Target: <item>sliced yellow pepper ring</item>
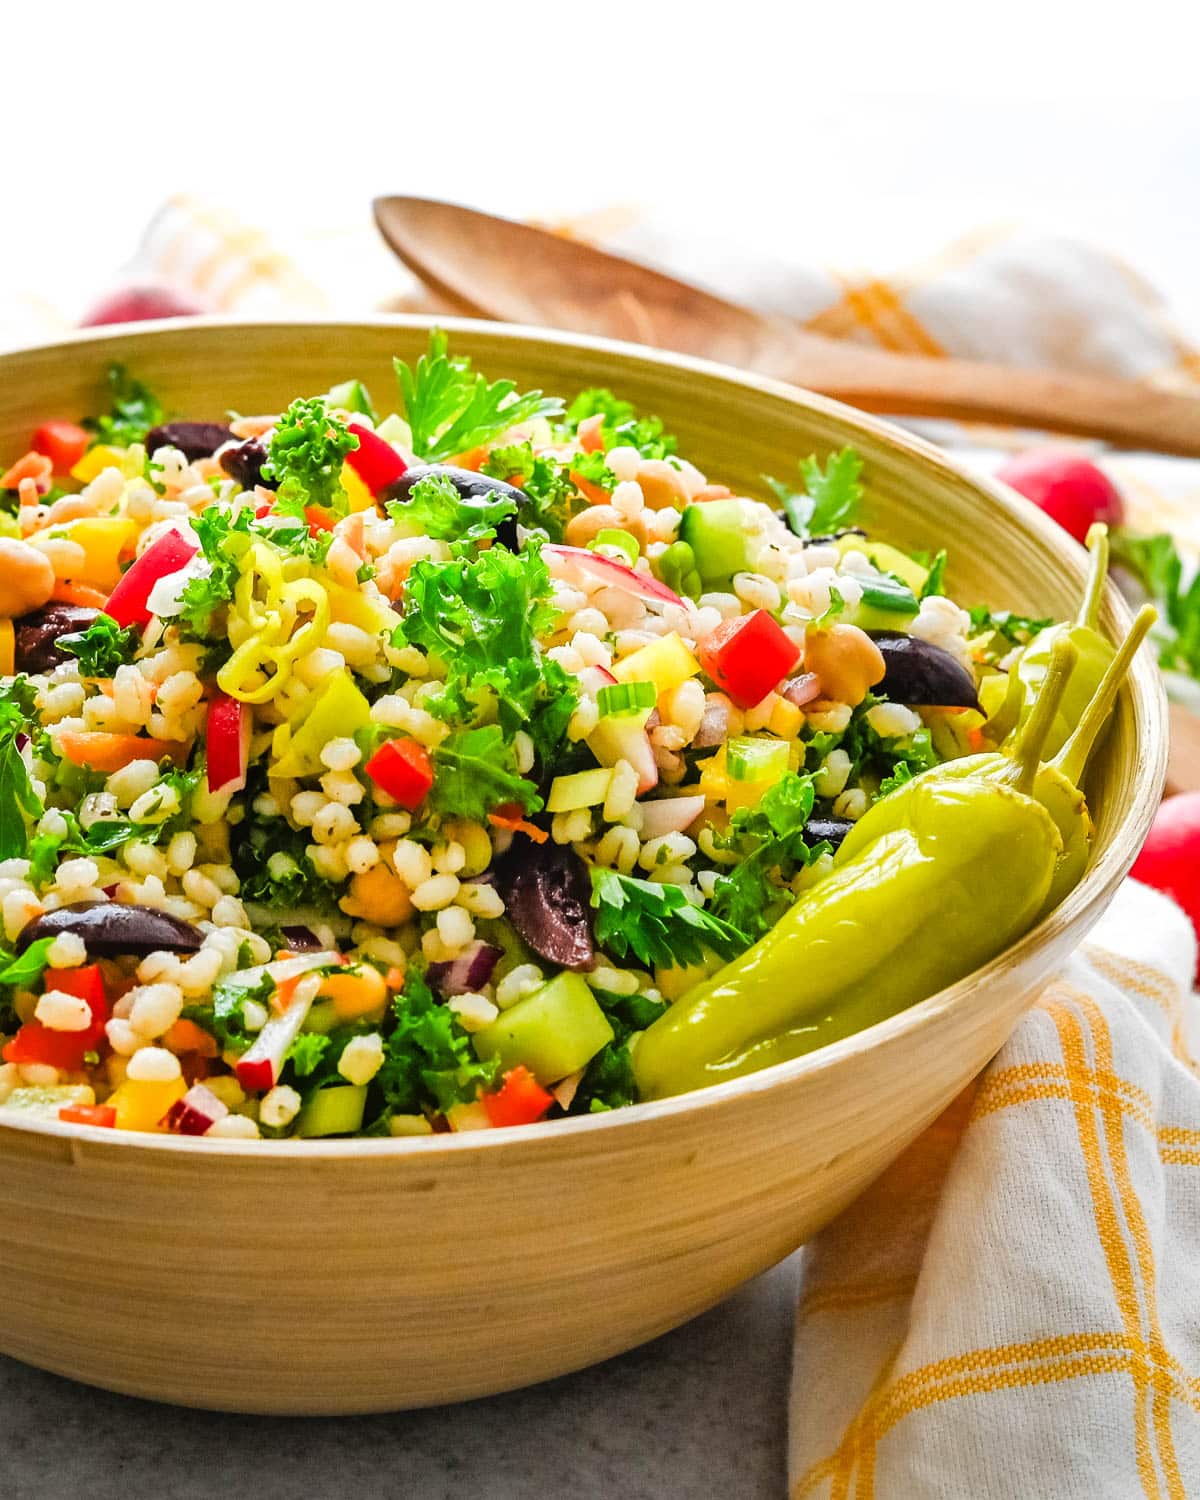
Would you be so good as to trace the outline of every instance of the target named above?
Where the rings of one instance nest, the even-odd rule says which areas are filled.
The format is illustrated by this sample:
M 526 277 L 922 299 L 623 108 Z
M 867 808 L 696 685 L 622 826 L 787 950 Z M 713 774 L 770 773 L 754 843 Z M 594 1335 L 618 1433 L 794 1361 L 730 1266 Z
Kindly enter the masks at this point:
M 234 592 L 235 611 L 255 627 L 262 628 L 268 624 L 270 616 L 278 617 L 283 581 L 280 561 L 268 547 L 256 542 L 246 554 Z
M 295 662 L 319 645 L 325 637 L 330 619 L 329 599 L 323 587 L 312 579 L 300 579 L 288 584 L 276 584 L 277 568 L 273 558 L 256 574 L 267 581 L 267 600 L 278 604 L 278 609 L 261 609 L 253 593 L 254 580 L 249 571 L 240 577 L 234 593 L 239 610 L 236 632 L 231 629 L 231 637 L 249 627 L 252 631 L 218 672 L 217 681 L 222 690 L 241 701 L 256 704 L 264 703 L 277 696 L 288 682 Z M 304 605 L 311 605 L 311 612 L 296 629 Z M 253 611 L 253 624 L 245 616 Z
M 319 583 L 310 579 L 301 579 L 283 586 L 281 600 L 285 612 L 285 625 L 290 637 L 277 648 L 276 658 L 279 663 L 292 663 L 318 646 L 325 638 L 330 621 L 330 606 L 327 593 Z M 304 603 L 312 606 L 311 612 L 299 629 L 294 629 Z
M 274 639 L 264 632 L 251 637 L 239 647 L 217 673 L 217 685 L 226 693 L 242 702 L 261 704 L 267 702 L 279 692 L 291 674 L 291 661 L 280 664 L 276 655 L 278 647 Z

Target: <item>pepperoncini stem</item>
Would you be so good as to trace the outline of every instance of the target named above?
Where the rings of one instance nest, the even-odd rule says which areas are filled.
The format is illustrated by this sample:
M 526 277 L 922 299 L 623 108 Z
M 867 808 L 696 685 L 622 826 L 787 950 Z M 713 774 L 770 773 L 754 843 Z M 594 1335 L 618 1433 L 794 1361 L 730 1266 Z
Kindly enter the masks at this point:
M 1089 528 L 1086 545 L 1090 556 L 1090 562 L 1085 588 L 1077 621 L 1077 625 L 1096 630 L 1099 614 L 1100 605 L 1108 572 L 1110 547 L 1107 526 L 1101 522 L 1096 522 Z
M 1025 698 L 1025 685 L 1021 678 L 1016 664 L 1008 671 L 1005 697 L 1000 706 L 983 727 L 982 734 L 995 746 L 1001 745 L 1018 725 Z
M 1137 651 L 1158 617 L 1157 610 L 1146 604 L 1138 613 L 1128 634 L 1109 664 L 1084 714 L 1051 764 L 1070 783 L 1077 786 L 1081 780 L 1094 745 L 1112 710 L 1118 692 L 1130 668 Z
M 1021 730 L 1014 747 L 1012 758 L 1018 774 L 1013 784 L 1018 791 L 1031 795 L 1041 760 L 1041 753 L 1052 727 L 1079 655 L 1078 649 L 1065 635 L 1054 642 L 1045 678 L 1034 701 L 1032 710 Z

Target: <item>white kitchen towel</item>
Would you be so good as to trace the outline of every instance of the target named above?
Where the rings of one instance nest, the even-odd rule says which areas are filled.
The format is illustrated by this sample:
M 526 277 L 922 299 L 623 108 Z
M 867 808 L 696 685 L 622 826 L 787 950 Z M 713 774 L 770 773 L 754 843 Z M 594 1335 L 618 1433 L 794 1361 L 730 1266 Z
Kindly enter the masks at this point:
M 790 1431 L 790 1500 L 1181 1500 L 1200 1495 L 1200 1085 L 1191 1058 L 1199 1043 L 1193 931 L 1175 906 L 1142 885 L 1127 880 L 1109 912 L 1061 979 L 1050 985 L 987 1070 L 883 1177 L 805 1250 L 797 1320 Z

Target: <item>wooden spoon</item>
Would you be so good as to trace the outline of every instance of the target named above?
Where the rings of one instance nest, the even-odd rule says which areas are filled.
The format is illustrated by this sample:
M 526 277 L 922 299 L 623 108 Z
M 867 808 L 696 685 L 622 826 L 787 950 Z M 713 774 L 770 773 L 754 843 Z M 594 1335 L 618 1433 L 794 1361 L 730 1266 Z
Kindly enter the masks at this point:
M 402 261 L 456 310 L 502 320 L 621 338 L 728 363 L 798 384 L 874 412 L 1000 422 L 1104 439 L 1123 446 L 1200 456 L 1200 397 L 1159 390 L 1139 383 L 953 359 L 891 353 L 813 334 L 785 317 L 760 314 L 640 264 L 531 226 L 433 200 L 393 196 L 375 199 L 373 212 L 382 235 Z

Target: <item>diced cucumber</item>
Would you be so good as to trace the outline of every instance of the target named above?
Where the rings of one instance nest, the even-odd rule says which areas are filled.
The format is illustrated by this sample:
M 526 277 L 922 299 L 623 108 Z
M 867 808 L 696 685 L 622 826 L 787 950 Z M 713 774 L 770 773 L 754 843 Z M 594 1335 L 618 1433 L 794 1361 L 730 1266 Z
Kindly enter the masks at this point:
M 326 400 L 329 406 L 343 410 L 363 414 L 374 420 L 374 411 L 366 388 L 360 380 L 352 379 L 336 385 L 327 393 Z
M 14 1089 L 0 1103 L 0 1108 L 19 1111 L 34 1118 L 57 1119 L 59 1109 L 65 1106 L 89 1106 L 95 1103 L 94 1091 L 88 1085 L 47 1085 L 43 1086 L 21 1086 Z
M 584 979 L 577 973 L 565 971 L 540 989 L 516 1002 L 493 1023 L 474 1034 L 473 1043 L 478 1056 L 484 1060 L 499 1058 L 504 1072 L 523 1063 L 543 1085 L 558 1081 L 586 1065 L 614 1036 L 612 1028 Z
M 411 445 L 412 435 L 411 430 L 407 422 L 397 414 L 393 413 L 376 426 L 375 431 L 377 436 L 392 444 L 398 444 L 406 448 Z
M 556 777 L 551 785 L 546 806 L 548 811 L 552 813 L 571 811 L 600 805 L 606 800 L 613 773 L 610 768 L 599 768 L 569 775 Z
M 726 766 L 729 779 L 741 782 L 764 782 L 770 785 L 781 779 L 787 772 L 789 764 L 789 747 L 787 742 L 778 739 L 754 736 L 742 736 L 729 740 L 726 749 Z
M 872 541 L 857 535 L 847 535 L 838 539 L 835 544 L 843 557 L 850 551 L 861 551 L 881 572 L 894 575 L 905 583 L 918 599 L 928 577 L 928 570 L 897 548 L 887 543 Z
M 867 631 L 902 629 L 919 611 L 919 600 L 907 584 L 889 576 L 883 576 L 864 582 L 861 602 L 845 614 L 844 621 Z
M 322 999 L 314 1002 L 310 1008 L 302 1029 L 304 1032 L 328 1035 L 341 1021 L 336 1002 L 331 999 Z
M 416 1114 L 392 1114 L 388 1120 L 389 1134 L 394 1137 L 412 1137 L 433 1134 L 432 1125 L 424 1115 Z
M 367 1094 L 367 1086 L 344 1085 L 318 1089 L 308 1096 L 296 1120 L 295 1135 L 310 1138 L 353 1133 L 361 1128 Z
M 748 569 L 749 563 L 742 503 L 737 498 L 688 504 L 681 515 L 677 536 L 692 547 L 696 568 L 705 584 L 709 585 L 730 579 L 734 573 Z

